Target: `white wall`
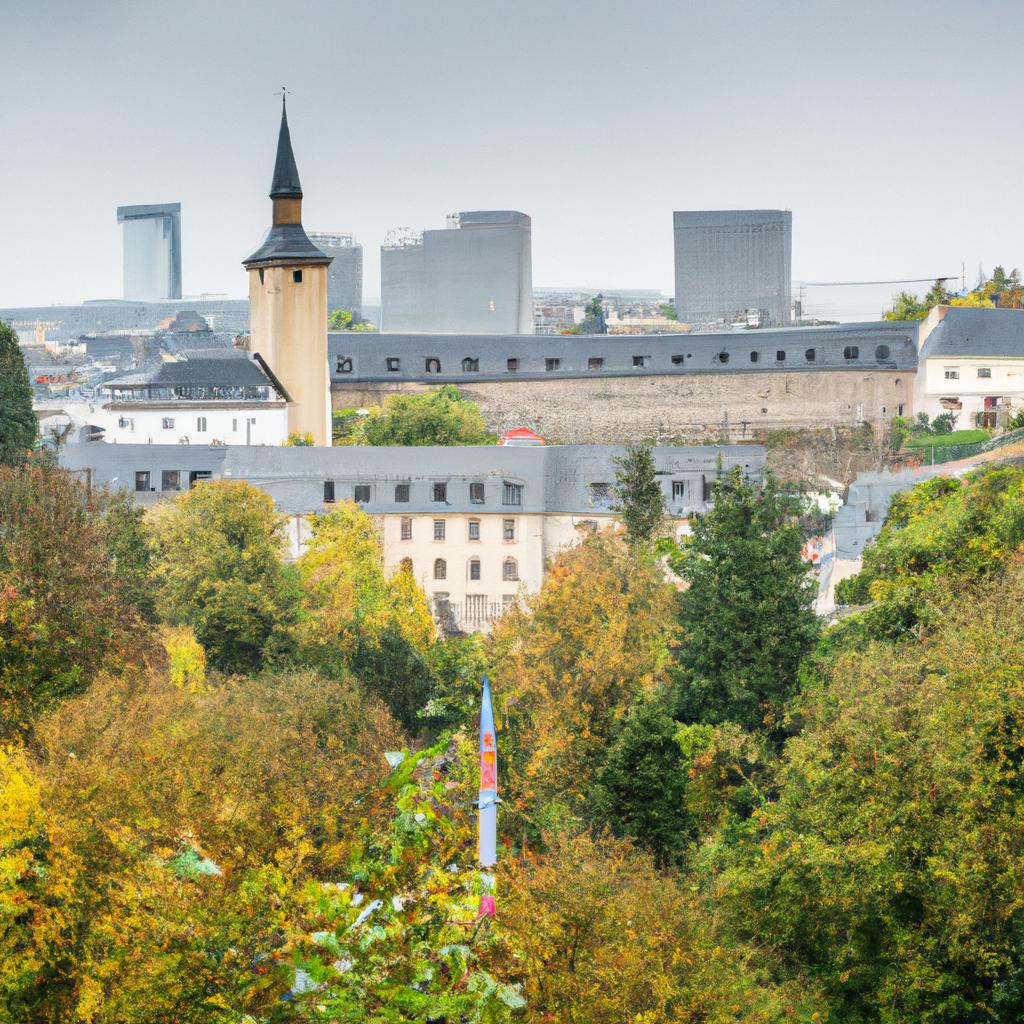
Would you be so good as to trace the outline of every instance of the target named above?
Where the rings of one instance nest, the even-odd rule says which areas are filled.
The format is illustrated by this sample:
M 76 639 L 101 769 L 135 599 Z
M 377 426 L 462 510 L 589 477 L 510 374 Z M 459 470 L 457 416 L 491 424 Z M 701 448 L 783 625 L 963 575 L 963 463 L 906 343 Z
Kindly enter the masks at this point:
M 915 412 L 923 411 L 933 416 L 949 411 L 942 406 L 940 398 L 959 398 L 963 407 L 958 413 L 957 428 L 964 429 L 975 426 L 975 414 L 984 409 L 986 396 L 1006 399 L 1014 407 L 1024 406 L 1024 358 L 1002 357 L 997 358 L 936 356 L 925 360 L 919 374 L 918 396 L 915 402 Z M 989 370 L 990 377 L 979 377 L 979 370 Z M 956 373 L 958 377 L 948 378 L 947 373 Z

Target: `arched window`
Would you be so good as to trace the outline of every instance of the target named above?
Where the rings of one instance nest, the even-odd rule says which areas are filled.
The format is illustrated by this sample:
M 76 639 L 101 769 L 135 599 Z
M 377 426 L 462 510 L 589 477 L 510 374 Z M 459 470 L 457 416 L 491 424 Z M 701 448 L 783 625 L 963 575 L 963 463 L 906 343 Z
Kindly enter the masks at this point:
M 469 580 L 474 581 L 479 581 L 481 578 L 481 563 L 479 559 L 474 558 L 469 561 L 468 570 Z
M 437 558 L 434 563 L 434 579 L 439 580 L 445 580 L 447 567 L 445 559 Z
M 850 361 L 859 359 L 859 346 L 846 346 L 843 351 L 844 359 Z
M 881 360 L 889 360 L 891 353 L 888 345 L 881 344 L 876 347 L 876 359 Z
M 425 373 L 441 373 L 441 364 L 439 359 L 435 357 L 427 357 L 425 360 Z
M 810 348 L 805 351 L 805 358 L 807 362 L 814 362 L 816 358 L 816 352 L 814 348 Z
M 462 368 L 464 372 L 479 372 L 479 358 L 465 357 L 462 361 Z
M 519 577 L 517 561 L 510 557 L 505 559 L 503 563 L 502 576 L 503 581 L 518 581 Z

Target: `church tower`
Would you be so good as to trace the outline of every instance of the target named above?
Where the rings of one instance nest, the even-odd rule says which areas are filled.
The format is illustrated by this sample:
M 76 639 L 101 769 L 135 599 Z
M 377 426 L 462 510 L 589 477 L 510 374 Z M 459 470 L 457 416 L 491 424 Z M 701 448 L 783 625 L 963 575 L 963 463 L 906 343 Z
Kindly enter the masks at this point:
M 282 114 L 272 188 L 273 224 L 262 246 L 242 262 L 249 274 L 251 350 L 261 355 L 289 394 L 289 432 L 312 435 L 315 445 L 328 446 L 332 443 L 327 341 L 327 269 L 332 260 L 309 240 L 301 224 L 302 191 L 291 144 L 283 96 Z

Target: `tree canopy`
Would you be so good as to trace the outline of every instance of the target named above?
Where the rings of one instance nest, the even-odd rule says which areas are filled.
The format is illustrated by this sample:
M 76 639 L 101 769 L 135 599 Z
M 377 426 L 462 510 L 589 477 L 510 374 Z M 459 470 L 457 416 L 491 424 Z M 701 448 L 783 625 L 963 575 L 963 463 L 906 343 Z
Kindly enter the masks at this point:
M 665 516 L 665 503 L 650 446 L 631 446 L 623 457 L 616 459 L 617 468 L 615 492 L 616 502 L 614 509 L 621 518 L 625 526 L 627 539 L 632 543 L 646 543 L 654 540 L 663 524 Z
M 32 391 L 28 373 L 14 329 L 8 324 L 0 320 L 0 465 L 10 465 L 22 463 L 37 442 L 38 426 L 32 407 Z
M 476 445 L 494 444 L 497 436 L 489 431 L 476 403 L 467 400 L 454 385 L 444 385 L 436 390 L 418 394 L 398 394 L 389 396 L 381 407 L 370 410 L 368 415 L 358 418 L 340 440 L 344 443 L 383 446 Z

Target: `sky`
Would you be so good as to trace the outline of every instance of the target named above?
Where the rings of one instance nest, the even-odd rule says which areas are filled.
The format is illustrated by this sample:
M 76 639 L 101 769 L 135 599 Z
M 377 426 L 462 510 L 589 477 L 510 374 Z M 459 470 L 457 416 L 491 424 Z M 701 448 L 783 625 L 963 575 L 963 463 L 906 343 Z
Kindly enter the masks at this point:
M 258 246 L 270 222 L 269 192 L 283 84 L 287 85 L 291 135 L 303 186 L 306 229 L 352 232 L 363 245 L 365 301 L 379 297 L 379 246 L 390 227 L 442 227 L 449 211 L 516 208 L 532 216 L 534 285 L 673 289 L 672 210 L 783 207 L 793 210 L 793 277 L 799 281 L 860 281 L 956 274 L 1024 263 L 1021 205 L 1007 198 L 1024 168 L 1024 135 L 1015 128 L 1022 82 L 1017 3 L 990 0 L 978 15 L 960 0 L 314 0 L 88 0 L 0 0 L 5 85 L 0 105 L 0 308 L 121 296 L 119 205 L 181 201 L 184 293 L 247 294 L 241 260 Z M 808 288 L 807 305 L 874 312 L 896 286 L 865 290 Z

